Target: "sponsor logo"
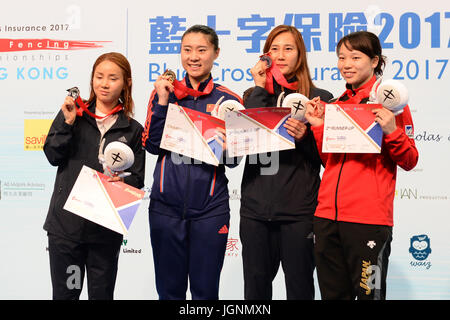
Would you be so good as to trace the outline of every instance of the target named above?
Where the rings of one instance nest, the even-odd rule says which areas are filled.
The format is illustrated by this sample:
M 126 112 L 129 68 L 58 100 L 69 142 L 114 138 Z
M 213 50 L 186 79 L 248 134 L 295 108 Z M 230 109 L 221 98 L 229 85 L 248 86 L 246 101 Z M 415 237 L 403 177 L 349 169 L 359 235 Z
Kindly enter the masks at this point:
M 233 189 L 231 194 L 229 196 L 230 200 L 239 200 L 241 199 L 241 195 L 239 194 L 237 189 Z
M 47 119 L 24 119 L 24 151 L 42 151 L 47 135 L 53 120 Z
M 101 48 L 104 46 L 101 44 L 112 42 L 110 41 L 79 41 L 67 40 L 45 39 L 0 39 L 0 52 L 13 52 L 24 51 L 47 50 L 56 50 L 60 51 L 77 50 L 84 49 Z
M 407 187 L 405 188 L 400 188 L 395 190 L 395 199 L 404 200 L 433 200 L 435 201 L 440 200 L 444 200 L 444 201 L 449 199 L 449 196 L 444 194 L 425 194 L 419 191 L 417 188 L 413 187 Z
M 418 199 L 418 192 L 416 188 L 401 188 L 395 190 L 395 197 L 401 199 L 407 199 L 409 200 L 414 199 Z
M 123 239 L 122 244 L 122 252 L 125 254 L 140 254 L 142 253 L 142 249 L 138 249 L 132 248 L 127 247 L 128 243 L 128 239 Z
M 0 184 L 0 199 L 9 199 L 20 198 L 24 199 L 28 197 L 32 197 L 36 195 L 36 193 L 45 194 L 44 192 L 46 188 L 44 183 L 30 182 L 3 181 Z
M 415 135 L 415 141 L 422 142 L 441 142 L 442 139 L 443 141 L 443 136 L 438 133 L 429 132 L 425 130 L 424 131 L 419 133 Z M 414 134 L 413 132 L 410 133 Z M 406 126 L 405 129 L 406 131 Z
M 232 257 L 238 257 L 240 251 L 239 246 L 239 239 L 237 238 L 230 237 L 227 241 L 225 256 Z
M 410 238 L 410 245 L 409 252 L 412 256 L 415 259 L 409 263 L 413 267 L 425 268 L 427 271 L 431 266 L 431 262 L 427 260 L 432 251 L 430 244 L 430 238 L 425 233 L 421 235 L 415 235 Z

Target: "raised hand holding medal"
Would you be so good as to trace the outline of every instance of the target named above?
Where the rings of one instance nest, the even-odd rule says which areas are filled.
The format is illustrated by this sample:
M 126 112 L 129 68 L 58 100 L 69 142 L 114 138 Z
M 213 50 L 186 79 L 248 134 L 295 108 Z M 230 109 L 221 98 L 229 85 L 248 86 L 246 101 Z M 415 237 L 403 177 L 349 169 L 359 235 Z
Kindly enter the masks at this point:
M 167 105 L 169 100 L 169 94 L 173 92 L 174 92 L 174 88 L 173 83 L 176 79 L 175 73 L 172 71 L 168 69 L 163 74 L 159 76 L 155 82 L 154 86 L 157 94 L 158 94 L 158 104 L 163 105 Z
M 173 83 L 176 79 L 176 75 L 172 70 L 168 69 L 163 73 L 163 75 L 162 76 L 166 78 L 170 83 Z
M 160 76 L 158 78 L 155 83 L 155 89 L 158 94 L 158 103 L 161 105 L 168 105 L 169 93 L 174 93 L 177 99 L 182 99 L 187 96 L 199 97 L 211 93 L 214 87 L 213 81 L 210 81 L 202 91 L 191 88 L 186 85 L 186 80 L 178 81 L 175 74 L 172 70 L 168 69 Z
M 81 99 L 80 94 L 78 87 L 71 87 L 73 88 L 67 89 L 68 95 L 65 100 L 62 109 L 67 123 L 71 125 L 73 124 L 77 116 L 82 116 L 85 111 L 89 116 L 98 119 L 102 119 L 122 110 L 123 110 L 123 106 L 120 103 L 107 114 L 104 116 L 99 116 L 95 114 L 88 110 L 88 107 L 85 102 Z
M 255 84 L 255 85 L 260 87 L 265 88 L 266 84 L 267 74 L 267 70 L 271 67 L 272 63 L 272 61 L 269 55 L 263 55 L 253 68 L 250 69 L 250 71 L 254 80 Z
M 67 124 L 72 125 L 75 121 L 77 114 L 76 108 L 75 101 L 73 97 L 69 95 L 68 97 L 67 95 L 62 106 L 61 105 L 61 109 L 64 115 L 65 121 Z
M 285 76 L 279 68 L 275 63 L 272 63 L 270 67 L 268 68 L 267 73 L 266 89 L 269 93 L 273 94 L 274 93 L 273 84 L 273 79 L 281 86 L 289 89 L 295 91 L 298 89 L 298 83 L 297 81 L 289 83 L 286 79 Z

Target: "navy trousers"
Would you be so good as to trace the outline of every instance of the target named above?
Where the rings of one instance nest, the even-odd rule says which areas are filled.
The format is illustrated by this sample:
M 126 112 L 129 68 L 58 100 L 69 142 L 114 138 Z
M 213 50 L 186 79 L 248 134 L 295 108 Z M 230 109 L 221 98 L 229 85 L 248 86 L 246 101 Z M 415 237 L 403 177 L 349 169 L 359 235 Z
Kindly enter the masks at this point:
M 203 219 L 189 220 L 162 215 L 154 212 L 149 212 L 150 234 L 155 270 L 156 287 L 160 300 L 185 300 L 189 279 L 189 284 L 192 300 L 218 300 L 220 274 L 222 269 L 228 236 L 230 213 Z

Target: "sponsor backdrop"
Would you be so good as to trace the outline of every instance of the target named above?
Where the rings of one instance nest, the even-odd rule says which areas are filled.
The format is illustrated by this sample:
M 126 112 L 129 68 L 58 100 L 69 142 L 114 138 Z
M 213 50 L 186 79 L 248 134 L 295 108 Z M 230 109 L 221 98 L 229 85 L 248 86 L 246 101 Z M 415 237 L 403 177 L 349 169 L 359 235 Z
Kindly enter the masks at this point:
M 0 216 L 0 299 L 51 299 L 51 291 L 46 234 L 42 227 L 47 212 L 56 171 L 47 161 L 42 151 L 48 128 L 63 102 L 67 88 L 78 85 L 84 98 L 88 97 L 91 68 L 96 58 L 104 52 L 117 51 L 127 56 L 133 68 L 133 94 L 136 104 L 135 118 L 143 125 L 146 114 L 146 106 L 156 77 L 167 68 L 173 69 L 180 79 L 183 75 L 178 53 L 182 32 L 194 24 L 206 24 L 216 29 L 219 35 L 221 51 L 213 69 L 214 79 L 240 94 L 253 84 L 249 70 L 257 61 L 269 30 L 279 24 L 295 25 L 302 33 L 306 43 L 311 74 L 316 85 L 338 95 L 344 90 L 344 83 L 336 67 L 335 47 L 341 36 L 356 30 L 369 30 L 379 35 L 388 61 L 385 71 L 385 79 L 394 78 L 402 81 L 409 88 L 411 109 L 415 125 L 415 139 L 420 155 L 418 166 L 409 173 L 399 169 L 394 208 L 395 212 L 394 237 L 388 275 L 388 299 L 450 299 L 450 252 L 448 243 L 450 196 L 450 171 L 446 169 L 450 159 L 449 103 L 447 99 L 449 87 L 450 9 L 448 1 L 431 1 L 424 7 L 422 1 L 408 1 L 408 6 L 392 1 L 341 1 L 338 8 L 334 1 L 294 2 L 281 6 L 254 0 L 215 2 L 209 5 L 204 2 L 174 0 L 168 6 L 164 2 L 120 1 L 49 1 L 27 2 L 18 0 L 10 3 L 0 12 Z M 147 216 L 148 192 L 122 245 L 115 297 L 119 299 L 157 299 Z M 228 172 L 232 216 L 220 291 L 220 299 L 243 299 L 242 246 L 239 235 L 240 186 L 243 164 Z M 274 282 L 274 299 L 285 299 L 284 279 L 281 268 Z M 146 187 L 149 191 L 156 157 L 147 154 Z M 316 300 L 321 298 L 316 285 Z

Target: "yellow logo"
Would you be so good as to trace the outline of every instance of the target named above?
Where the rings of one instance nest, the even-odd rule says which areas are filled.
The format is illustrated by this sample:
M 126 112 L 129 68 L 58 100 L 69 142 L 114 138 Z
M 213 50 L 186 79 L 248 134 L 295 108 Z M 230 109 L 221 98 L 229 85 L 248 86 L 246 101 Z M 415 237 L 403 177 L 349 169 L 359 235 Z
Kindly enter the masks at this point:
M 365 294 L 368 295 L 371 293 L 371 289 L 368 285 L 368 274 L 371 266 L 371 262 L 369 260 L 368 262 L 363 260 L 362 263 L 362 271 L 361 276 L 360 287 L 366 290 Z
M 143 194 L 140 194 L 140 193 L 133 190 L 129 188 L 125 188 L 124 191 L 129 193 L 139 199 L 141 199 L 143 196 Z
M 43 146 L 49 130 L 51 125 L 53 121 L 52 119 L 24 119 L 24 151 L 39 151 L 43 150 Z

